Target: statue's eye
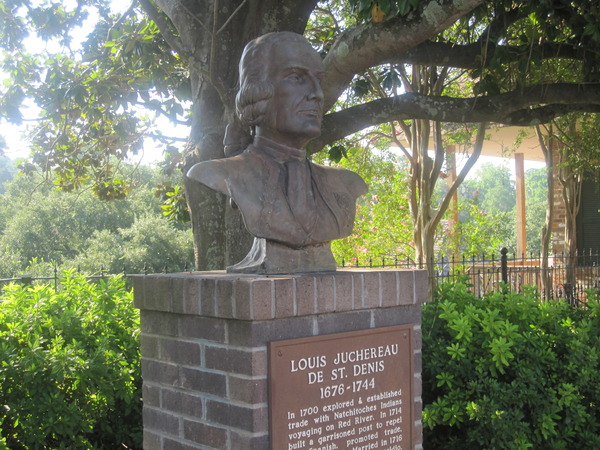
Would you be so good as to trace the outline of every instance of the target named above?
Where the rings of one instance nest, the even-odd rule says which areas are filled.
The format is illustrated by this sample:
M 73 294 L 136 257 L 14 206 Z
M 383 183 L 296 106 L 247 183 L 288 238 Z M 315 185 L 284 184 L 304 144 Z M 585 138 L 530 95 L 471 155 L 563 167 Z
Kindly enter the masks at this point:
M 302 78 L 303 78 L 301 74 L 297 72 L 291 72 L 287 77 L 288 80 L 297 82 L 302 80 Z

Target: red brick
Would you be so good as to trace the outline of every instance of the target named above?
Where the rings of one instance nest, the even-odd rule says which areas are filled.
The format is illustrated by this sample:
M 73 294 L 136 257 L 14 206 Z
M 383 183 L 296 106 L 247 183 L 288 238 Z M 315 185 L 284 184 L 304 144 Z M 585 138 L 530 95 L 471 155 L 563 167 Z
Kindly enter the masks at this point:
M 171 303 L 170 311 L 177 313 L 183 313 L 185 308 L 184 307 L 185 298 L 184 297 L 184 278 L 176 276 L 169 276 L 170 283 Z
M 422 309 L 414 301 L 420 297 L 415 282 L 427 281 L 426 274 L 412 271 L 356 271 L 348 270 L 335 273 L 270 277 L 212 274 L 207 276 L 175 275 L 170 283 L 171 303 L 165 302 L 164 275 L 148 277 L 134 283 L 143 286 L 144 298 L 135 301 L 144 304 L 147 293 L 151 309 L 174 309 L 176 314 L 142 310 L 142 368 L 144 379 L 144 417 L 147 423 L 161 428 L 148 430 L 147 449 L 159 445 L 170 450 L 208 448 L 227 448 L 262 449 L 268 447 L 267 343 L 274 340 L 311 336 L 316 330 L 321 334 L 337 333 L 405 323 L 419 323 Z M 422 362 L 418 348 L 421 344 L 421 332 L 418 328 L 413 335 L 413 369 L 420 369 Z M 414 396 L 420 396 L 420 379 L 415 376 Z M 173 412 L 181 416 L 175 427 Z M 164 408 L 164 415 L 157 416 L 158 406 Z M 401 297 L 406 306 L 397 306 Z M 183 340 L 176 342 L 180 332 Z
M 216 312 L 215 297 L 215 288 L 216 280 L 211 278 L 206 279 L 201 279 L 200 307 L 201 314 L 205 316 L 209 316 L 214 317 Z
M 145 277 L 144 284 L 144 293 L 145 297 L 144 304 L 144 309 L 149 309 L 161 311 L 171 311 L 171 291 L 171 283 L 170 278 L 159 275 L 149 275 Z
M 256 279 L 252 281 L 251 292 L 251 303 L 252 319 L 257 320 L 266 320 L 274 318 L 273 303 L 274 300 L 273 295 L 273 280 L 265 278 L 263 279 Z
M 161 450 L 203 450 L 205 447 L 188 442 L 177 441 L 172 439 L 164 438 Z
M 403 305 L 409 305 L 414 304 L 414 271 L 410 270 L 403 270 L 398 272 L 399 294 L 398 303 L 396 304 Z
M 246 351 L 208 345 L 205 348 L 205 367 L 208 369 L 219 370 L 230 373 L 259 376 L 264 374 L 263 366 L 266 367 L 266 349 L 254 351 Z
M 161 360 L 174 363 L 179 365 L 200 366 L 200 345 L 196 343 L 173 339 L 160 339 L 159 343 Z
M 142 309 L 144 308 L 145 293 L 144 292 L 144 277 L 137 275 L 135 275 L 132 277 L 133 281 L 134 305 L 135 308 Z
M 162 392 L 162 397 L 161 401 L 162 407 L 168 411 L 188 416 L 200 418 L 202 414 L 202 402 L 200 397 L 186 392 L 169 389 L 164 389 Z
M 226 279 L 228 280 L 216 280 L 215 289 L 215 294 L 216 308 L 215 315 L 220 318 L 233 318 L 233 300 L 232 296 L 233 292 L 233 285 L 232 280 Z
M 231 433 L 231 449 L 258 450 L 264 450 L 270 448 L 269 434 L 255 435 L 250 435 L 246 433 L 237 433 L 233 430 Z
M 329 275 L 321 274 L 316 277 L 316 311 L 318 314 L 325 313 L 330 313 L 336 310 L 336 300 L 335 279 L 335 275 Z
M 335 284 L 335 311 L 348 311 L 354 309 L 354 297 L 355 293 L 354 282 L 354 275 L 350 273 L 337 273 L 334 278 Z
M 397 275 L 397 271 L 380 271 L 381 287 L 381 306 L 385 307 L 397 305 L 398 296 Z
M 184 279 L 183 296 L 183 313 L 188 314 L 195 315 L 200 313 L 200 280 L 197 278 L 188 277 Z
M 417 373 L 416 372 L 415 370 L 415 374 L 413 386 L 413 396 L 416 398 L 420 398 L 422 395 L 422 379 L 420 373 L 421 372 Z
M 291 317 L 296 315 L 294 300 L 294 291 L 293 280 L 290 278 L 280 278 L 274 280 L 275 318 L 282 318 Z
M 152 432 L 151 430 L 145 428 L 143 432 L 143 448 L 146 450 L 160 450 L 163 448 L 161 442 L 161 436 Z
M 267 406 L 256 408 L 247 408 L 235 405 L 229 403 L 207 400 L 206 405 L 206 415 L 207 421 L 255 433 L 268 432 L 268 410 Z
M 418 304 L 422 304 L 430 301 L 429 294 L 428 274 L 426 270 L 417 270 L 413 271 L 415 279 L 414 284 L 415 297 L 414 298 L 414 303 Z
M 414 353 L 413 354 L 413 369 L 415 373 L 422 373 L 422 354 L 420 350 L 420 349 Z
M 143 404 L 146 406 L 160 408 L 160 389 L 157 385 L 153 385 L 147 382 L 145 382 L 142 387 L 143 399 Z
M 174 436 L 179 436 L 179 417 L 176 415 L 168 413 L 165 411 L 147 407 L 143 407 L 143 420 L 144 428 L 152 431 L 156 431 Z
M 416 324 L 413 330 L 413 336 L 414 348 L 417 349 L 421 349 L 422 347 L 422 330 L 420 325 L 421 321 L 417 321 L 419 322 L 415 322 Z
M 313 329 L 313 318 L 309 316 L 299 317 L 269 321 L 231 321 L 228 325 L 228 344 L 234 346 L 257 347 L 265 347 L 269 341 L 276 340 L 289 339 L 297 337 L 311 336 Z
M 267 385 L 267 378 L 262 378 L 258 379 L 254 378 L 244 378 L 229 374 L 228 377 L 228 386 L 229 398 L 231 401 L 251 404 L 266 403 L 268 400 Z
M 351 311 L 342 313 L 330 314 L 319 316 L 317 320 L 318 326 L 318 334 L 327 334 L 352 331 L 370 328 L 371 320 L 371 314 L 367 309 L 362 311 Z
M 227 448 L 227 431 L 223 428 L 196 421 L 184 419 L 183 428 L 185 439 L 195 443 L 207 446 L 208 448 L 223 449 Z
M 178 367 L 175 365 L 147 359 L 142 357 L 141 365 L 143 382 L 153 382 L 170 386 L 176 386 L 179 382 L 179 374 Z
M 415 418 L 418 417 L 422 417 L 422 411 L 423 405 L 421 400 L 415 400 L 413 404 L 413 413 Z
M 414 305 L 409 305 L 405 306 L 401 306 L 392 308 L 378 308 L 373 311 L 374 323 L 374 327 L 381 327 L 406 324 L 420 323 L 421 317 L 421 310 L 420 306 Z
M 235 318 L 243 320 L 252 320 L 251 307 L 251 283 L 243 279 L 239 279 L 234 282 L 233 299 L 235 303 L 234 314 Z
M 379 272 L 365 272 L 362 277 L 363 285 L 362 306 L 365 308 L 373 308 L 377 307 L 381 305 L 380 292 L 380 283 Z
M 414 435 L 413 439 L 414 445 L 415 450 L 423 450 L 423 428 L 422 424 L 415 424 L 414 431 Z
M 182 388 L 197 392 L 207 393 L 215 396 L 222 397 L 226 396 L 226 375 L 190 368 L 182 367 L 180 371 L 179 386 Z
M 294 278 L 296 306 L 296 312 L 298 316 L 310 315 L 315 313 L 315 288 L 316 282 L 315 277 L 309 276 L 299 276 Z
M 354 294 L 352 308 L 354 310 L 359 310 L 364 308 L 364 288 L 365 290 L 363 273 L 352 273 L 353 281 Z
M 144 357 L 154 359 L 159 359 L 159 349 L 158 338 L 153 336 L 148 335 L 143 333 L 140 338 L 140 343 L 141 353 Z
M 142 310 L 140 314 L 141 329 L 143 333 L 171 336 L 177 336 L 179 332 L 179 316 L 163 312 L 146 310 Z
M 220 319 L 195 316 L 183 316 L 181 319 L 181 337 L 189 338 L 202 339 L 218 342 L 224 342 L 226 337 L 226 322 Z

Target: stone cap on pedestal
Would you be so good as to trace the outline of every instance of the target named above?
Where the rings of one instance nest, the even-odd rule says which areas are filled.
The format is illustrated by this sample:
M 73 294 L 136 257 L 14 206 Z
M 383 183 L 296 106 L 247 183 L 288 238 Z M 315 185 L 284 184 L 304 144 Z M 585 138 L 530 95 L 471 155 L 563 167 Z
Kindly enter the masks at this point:
M 427 299 L 427 270 L 371 269 L 362 269 L 341 269 L 335 272 L 264 276 L 249 274 L 233 274 L 220 271 L 141 275 L 134 277 L 135 307 L 142 309 L 238 320 L 267 320 L 346 311 L 423 304 Z

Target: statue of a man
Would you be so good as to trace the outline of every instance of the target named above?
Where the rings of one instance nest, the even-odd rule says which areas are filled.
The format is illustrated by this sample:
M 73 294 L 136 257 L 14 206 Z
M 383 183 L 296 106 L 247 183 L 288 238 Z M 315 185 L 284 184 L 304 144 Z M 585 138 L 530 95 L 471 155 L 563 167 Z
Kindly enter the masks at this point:
M 278 32 L 261 36 L 246 45 L 240 63 L 240 89 L 236 98 L 236 108 L 242 125 L 252 130 L 253 140 L 242 153 L 235 156 L 198 163 L 189 170 L 187 176 L 230 197 L 240 210 L 248 230 L 255 238 L 254 246 L 247 257 L 240 263 L 227 269 L 232 272 L 277 273 L 335 270 L 335 264 L 330 249 L 330 241 L 348 236 L 352 231 L 355 215 L 356 199 L 367 191 L 367 186 L 359 176 L 351 171 L 314 164 L 307 159 L 305 147 L 308 142 L 320 135 L 323 112 L 323 93 L 319 84 L 324 70 L 320 56 L 301 35 L 288 32 Z

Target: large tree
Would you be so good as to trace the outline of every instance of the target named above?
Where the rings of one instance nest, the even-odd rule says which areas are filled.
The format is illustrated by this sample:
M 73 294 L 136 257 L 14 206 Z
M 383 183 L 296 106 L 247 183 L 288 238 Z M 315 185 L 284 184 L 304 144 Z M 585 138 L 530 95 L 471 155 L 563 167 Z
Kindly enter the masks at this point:
M 43 1 L 5 0 L 0 4 L 0 40 L 6 51 L 3 66 L 11 81 L 5 84 L 0 109 L 2 115 L 19 121 L 21 101 L 28 96 L 37 96 L 43 115 L 33 141 L 36 152 L 32 162 L 47 169 L 54 168 L 60 185 L 69 190 L 92 172 L 100 197 L 121 196 L 127 183 L 115 178 L 114 160 L 139 147 L 144 132 L 153 134 L 148 121 L 131 109 L 143 103 L 147 109 L 179 121 L 186 120 L 181 99 L 189 101 L 191 131 L 181 163 L 184 171 L 198 161 L 222 157 L 225 126 L 236 123 L 233 101 L 237 82 L 237 64 L 245 43 L 265 32 L 287 30 L 307 34 L 323 51 L 326 72 L 322 85 L 329 114 L 325 117 L 322 136 L 310 147 L 312 152 L 366 127 L 401 120 L 448 122 L 491 122 L 515 125 L 533 125 L 572 111 L 596 112 L 600 105 L 600 86 L 597 82 L 600 35 L 598 11 L 592 0 L 577 2 L 558 0 L 550 2 L 462 0 L 352 0 L 348 2 L 299 0 L 134 0 L 126 13 L 115 17 L 103 0 L 81 0 L 70 7 Z M 200 269 L 220 268 L 242 258 L 249 244 L 238 213 L 226 205 L 226 199 L 190 182 L 186 186 L 194 227 L 197 263 Z M 390 95 L 355 95 L 366 73 L 386 75 L 380 68 L 390 64 L 463 69 L 462 90 L 434 92 L 397 90 Z M 20 45 L 24 34 L 35 29 L 41 37 L 69 45 L 68 28 L 82 23 L 85 13 L 98 16 L 98 26 L 76 56 L 34 56 Z M 563 78 L 545 76 L 551 66 L 554 73 L 567 66 L 576 67 Z

